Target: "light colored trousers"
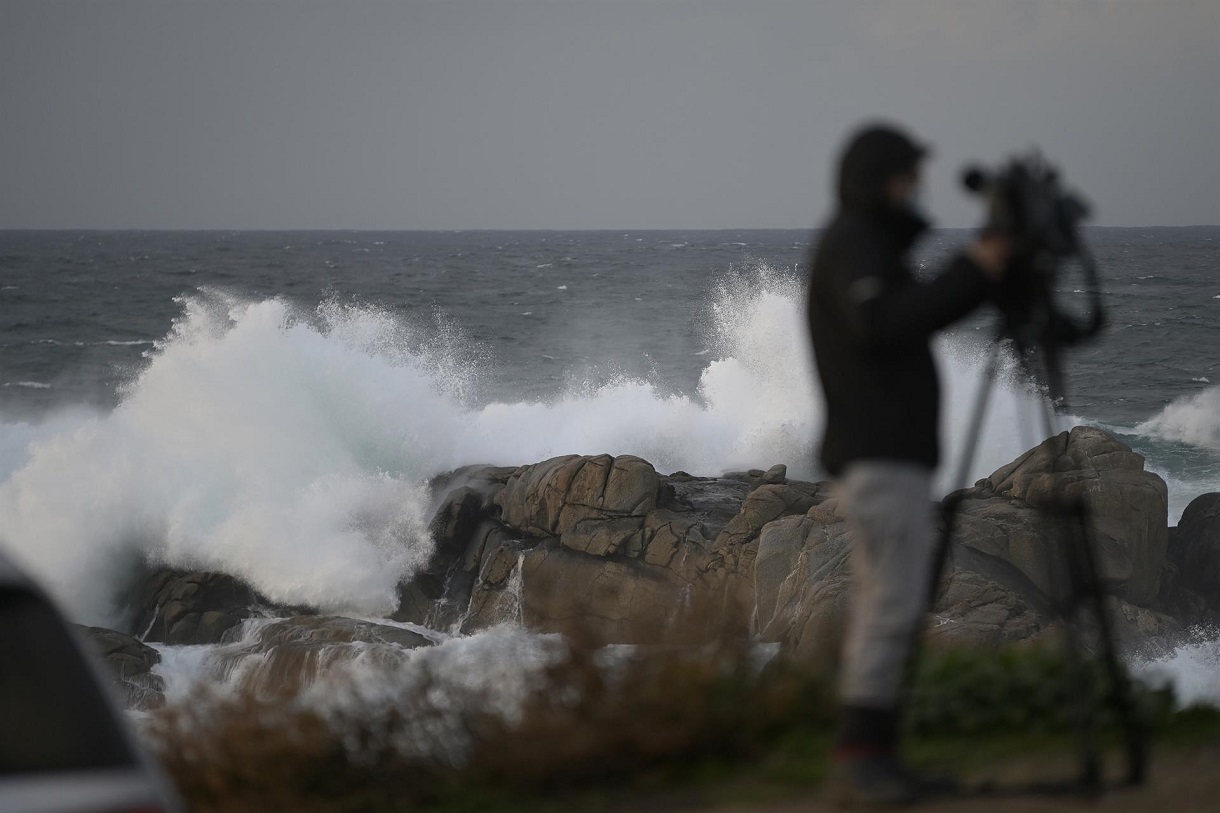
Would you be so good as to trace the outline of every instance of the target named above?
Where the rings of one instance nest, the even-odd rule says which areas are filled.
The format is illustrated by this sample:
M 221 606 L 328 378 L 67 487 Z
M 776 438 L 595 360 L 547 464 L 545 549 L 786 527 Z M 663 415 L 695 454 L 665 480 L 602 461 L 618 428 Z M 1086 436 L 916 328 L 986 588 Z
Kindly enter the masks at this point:
M 935 540 L 930 501 L 932 472 L 920 464 L 885 460 L 869 460 L 849 464 L 839 479 L 839 499 L 852 535 L 851 567 L 853 586 L 839 681 L 840 701 L 847 705 L 887 708 L 895 707 L 906 661 L 915 631 L 925 612 Z

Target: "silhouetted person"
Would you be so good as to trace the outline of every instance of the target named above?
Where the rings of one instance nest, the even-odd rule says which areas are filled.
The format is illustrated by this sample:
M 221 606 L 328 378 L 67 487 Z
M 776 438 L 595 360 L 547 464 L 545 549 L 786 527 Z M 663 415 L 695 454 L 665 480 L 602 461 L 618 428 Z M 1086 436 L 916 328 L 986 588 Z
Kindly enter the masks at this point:
M 826 423 L 820 449 L 821 464 L 837 479 L 839 499 L 851 529 L 853 586 L 839 681 L 840 721 L 833 757 L 833 776 L 840 790 L 867 802 L 910 802 L 929 786 L 907 770 L 896 754 L 900 680 L 911 643 L 924 614 L 935 543 L 930 501 L 932 473 L 939 460 L 939 383 L 930 345 L 932 334 L 969 313 L 986 299 L 994 282 L 1002 276 L 1010 248 L 1007 238 L 985 234 L 932 281 L 917 281 L 908 265 L 907 252 L 928 225 L 915 204 L 926 149 L 895 128 L 874 125 L 853 135 L 842 156 L 838 175 L 838 208 L 814 249 L 808 307 L 809 326 L 826 406 Z

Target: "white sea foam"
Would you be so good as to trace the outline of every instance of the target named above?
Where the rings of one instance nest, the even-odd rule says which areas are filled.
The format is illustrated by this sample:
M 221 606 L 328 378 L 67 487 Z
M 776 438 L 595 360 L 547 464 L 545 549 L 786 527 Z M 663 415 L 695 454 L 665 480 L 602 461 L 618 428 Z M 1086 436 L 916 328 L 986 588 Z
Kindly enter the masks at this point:
M 456 764 L 463 761 L 471 741 L 471 722 L 474 715 L 492 713 L 511 724 L 519 722 L 527 698 L 547 687 L 546 670 L 565 655 L 567 648 L 560 635 L 530 633 L 516 626 L 498 626 L 463 637 L 446 638 L 432 646 L 400 651 L 388 658 L 387 648 L 368 648 L 368 657 L 361 654 L 362 645 L 331 644 L 332 663 L 310 675 L 295 701 L 323 715 L 341 735 L 349 732 L 349 721 L 359 721 L 359 728 L 374 729 L 380 720 L 399 719 L 394 731 L 384 732 L 389 744 L 406 754 L 428 754 Z M 264 664 L 264 654 L 247 653 L 245 639 L 227 644 L 191 646 L 157 646 L 161 659 L 152 671 L 163 678 L 167 701 L 195 705 L 250 689 L 245 681 Z M 269 621 L 246 621 L 243 633 L 248 638 Z M 356 751 L 368 745 L 357 739 L 347 745 Z M 396 709 L 405 712 L 399 716 L 388 713 Z
M 1220 386 L 1208 388 L 1198 393 L 1176 399 L 1155 416 L 1137 427 L 1137 431 L 1157 438 L 1185 443 L 1204 448 L 1220 451 Z
M 416 357 L 402 350 L 401 326 L 374 310 L 354 314 L 329 305 L 307 321 L 278 301 L 244 304 L 206 295 L 185 301 L 185 312 L 111 413 L 81 417 L 50 432 L 18 428 L 28 439 L 24 459 L 0 487 L 0 524 L 6 545 L 40 577 L 79 620 L 113 623 L 115 583 L 137 558 L 183 567 L 218 570 L 244 578 L 276 600 L 387 615 L 396 605 L 395 585 L 429 554 L 420 479 L 433 471 L 427 443 L 453 431 L 433 426 L 434 408 L 409 418 L 420 398 L 458 403 L 461 376 L 450 375 L 443 352 Z
M 806 337 L 803 290 L 790 276 L 762 267 L 726 279 L 709 302 L 710 354 L 695 395 L 669 395 L 649 381 L 623 379 L 602 387 L 580 387 L 546 403 L 473 403 L 478 371 L 457 328 L 443 322 L 420 329 L 376 308 L 325 304 L 313 313 L 298 313 L 283 301 L 237 302 L 212 292 L 186 298 L 172 332 L 150 352 L 143 371 L 123 388 L 120 405 L 110 413 L 66 416 L 42 425 L 4 425 L 0 523 L 4 540 L 83 622 L 112 623 L 117 582 L 135 560 L 226 572 L 246 580 L 274 600 L 371 615 L 389 614 L 395 603 L 395 585 L 429 556 L 422 482 L 433 474 L 467 463 L 521 464 L 569 453 L 639 454 L 665 473 L 680 469 L 699 474 L 785 463 L 794 477 L 816 478 L 814 441 L 823 420 Z M 1018 386 L 999 382 L 969 481 L 989 473 L 1042 438 L 1033 427 L 1022 437 L 1020 416 L 1033 408 Z M 956 461 L 983 362 L 977 345 L 944 341 L 937 345 L 946 393 L 946 463 Z M 941 491 L 949 490 L 955 465 L 942 466 Z
M 1206 705 L 1220 708 L 1220 631 L 1213 628 L 1197 628 L 1191 631 L 1190 639 L 1167 653 L 1148 658 L 1136 658 L 1132 664 L 1133 674 L 1144 682 L 1154 686 L 1172 685 L 1179 706 Z

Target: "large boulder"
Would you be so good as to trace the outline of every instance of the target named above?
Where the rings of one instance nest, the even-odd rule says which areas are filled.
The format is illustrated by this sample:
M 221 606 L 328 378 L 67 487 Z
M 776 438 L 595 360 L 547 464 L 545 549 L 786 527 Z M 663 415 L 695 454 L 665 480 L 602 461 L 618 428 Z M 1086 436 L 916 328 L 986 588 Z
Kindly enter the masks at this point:
M 151 671 L 161 660 L 160 654 L 153 648 L 126 634 L 105 628 L 78 626 L 77 630 L 85 640 L 86 645 L 101 662 L 103 675 L 107 678 L 113 692 L 127 709 L 149 709 L 164 705 L 164 679 Z
M 757 604 L 754 626 L 762 641 L 780 642 L 792 657 L 809 662 L 834 662 L 847 618 L 851 581 L 850 559 L 851 537 L 837 500 L 830 499 L 810 509 L 804 516 L 788 517 L 769 524 L 762 532 L 754 574 Z M 1041 632 L 1046 622 L 1025 595 L 1006 583 L 1003 574 L 977 572 L 956 557 L 948 565 L 926 625 L 926 638 L 940 645 L 996 645 L 1023 640 Z
M 1220 493 L 1208 493 L 1195 498 L 1186 508 L 1177 527 L 1173 530 L 1168 556 L 1176 571 L 1175 581 L 1178 588 L 1192 593 L 1200 598 L 1208 610 L 1220 613 Z
M 444 589 L 411 612 L 432 625 L 466 632 L 505 622 L 523 623 L 531 629 L 576 631 L 605 643 L 646 643 L 711 635 L 748 626 L 765 638 L 810 656 L 833 644 L 845 615 L 849 581 L 849 534 L 827 484 L 789 481 L 782 466 L 702 479 L 682 472 L 663 477 L 640 458 L 572 455 L 485 476 L 489 489 L 451 492 L 434 522 Z M 930 638 L 946 642 L 992 644 L 1037 637 L 1054 624 L 1055 564 L 1068 536 L 1067 520 L 1046 513 L 1058 500 L 1080 498 L 1087 504 L 1101 572 L 1111 586 L 1119 631 L 1142 635 L 1173 623 L 1157 600 L 1164 587 L 1166 489 L 1159 477 L 1143 470 L 1142 458 L 1101 430 L 1079 427 L 1045 442 L 962 493 L 954 548 L 929 625 Z
M 679 472 L 664 478 L 638 457 L 565 457 L 518 469 L 495 498 L 501 532 L 483 543 L 466 613 L 459 624 L 466 631 L 515 620 L 537 630 L 567 630 L 604 643 L 649 643 L 710 637 L 730 628 L 743 630 L 753 606 L 752 570 L 759 532 L 769 522 L 786 514 L 801 513 L 824 497 L 813 483 L 787 482 L 783 466 L 738 477 L 698 478 Z
M 1108 604 L 1117 635 L 1127 640 L 1166 633 L 1179 622 L 1154 606 L 1160 592 L 1167 540 L 1165 525 L 1167 497 L 1164 481 L 1143 469 L 1143 459 L 1102 430 L 1080 427 L 1050 439 L 957 496 L 961 501 L 949 560 L 925 632 L 926 639 L 939 644 L 996 645 L 1035 638 L 1056 625 L 1055 599 L 1061 595 L 1061 552 L 1069 537 L 1068 519 L 1045 512 L 1061 500 L 1082 498 L 1089 509 L 1089 526 L 1101 574 L 1114 594 Z M 796 657 L 815 660 L 834 655 L 845 623 L 850 585 L 850 535 L 836 499 L 821 499 L 802 515 L 774 519 L 762 527 L 753 568 L 754 629 L 765 641 L 779 641 Z
M 689 590 L 660 570 L 635 559 L 620 558 L 608 559 L 576 552 L 551 538 L 527 551 L 516 550 L 510 545 L 502 547 L 488 561 L 471 604 L 471 612 L 466 623 L 467 630 L 516 620 L 532 630 L 543 632 L 563 632 L 592 642 L 648 644 L 670 641 L 683 636 L 686 631 L 677 627 L 690 617 L 684 612 L 684 601 L 690 602 Z
M 1144 470 L 1142 457 L 1099 428 L 1079 426 L 1047 440 L 962 493 L 956 535 L 964 545 L 1014 565 L 1044 594 L 1050 595 L 1061 589 L 1057 572 L 1061 548 L 1069 543 L 1071 518 L 1045 513 L 1066 501 L 1083 500 L 1088 510 L 1089 532 L 1094 545 L 1098 570 L 1114 594 L 1130 604 L 1149 607 L 1158 596 L 1168 541 L 1166 484 L 1158 475 Z
M 585 522 L 612 520 L 642 520 L 657 504 L 661 484 L 656 472 L 648 462 L 633 456 L 570 456 L 556 458 L 518 469 L 494 499 L 501 508 L 503 521 L 515 529 L 538 536 L 559 536 Z
M 438 628 L 451 626 L 454 622 L 454 605 L 468 602 L 473 579 L 481 549 L 489 535 L 497 534 L 501 525 L 487 519 L 498 510 L 493 501 L 516 469 L 487 466 L 467 466 L 434 478 L 430 484 L 435 505 L 430 531 L 434 543 L 433 552 L 426 566 L 409 580 L 399 585 L 399 605 L 392 618 L 397 621 L 407 621 Z
M 768 524 L 761 533 L 754 570 L 755 600 L 754 628 L 764 642 L 781 642 L 792 656 L 808 662 L 833 662 L 846 614 L 850 582 L 850 538 L 836 499 L 831 499 L 809 509 L 804 515 L 786 517 Z
M 691 637 L 690 623 L 697 618 L 705 629 L 723 620 L 723 581 L 714 570 L 720 559 L 714 555 L 699 523 L 689 518 L 658 511 L 649 514 L 645 527 L 635 533 L 639 541 L 629 550 L 610 550 L 597 554 L 575 549 L 564 537 L 541 540 L 505 539 L 485 550 L 461 629 L 466 632 L 507 622 L 520 622 L 533 631 L 571 633 L 595 642 L 644 644 Z M 721 597 L 711 613 L 704 598 L 714 595 Z M 607 521 L 608 533 L 613 532 L 613 521 Z
M 220 642 L 225 633 L 250 616 L 269 606 L 250 586 L 228 575 L 211 572 L 187 572 L 169 569 L 162 569 L 151 573 L 140 581 L 132 595 L 135 613 L 132 629 L 145 641 L 173 644 L 199 644 Z

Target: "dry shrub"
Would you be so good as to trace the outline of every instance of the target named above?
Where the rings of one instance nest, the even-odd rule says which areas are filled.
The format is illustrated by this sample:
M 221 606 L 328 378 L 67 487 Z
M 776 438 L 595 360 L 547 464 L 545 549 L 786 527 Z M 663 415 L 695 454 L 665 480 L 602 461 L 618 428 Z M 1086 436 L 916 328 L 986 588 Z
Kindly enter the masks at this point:
M 696 648 L 668 647 L 635 650 L 625 662 L 607 669 L 603 651 L 573 643 L 568 657 L 549 671 L 550 690 L 529 697 L 522 721 L 511 728 L 494 719 L 481 731 L 468 771 L 484 784 L 530 788 L 551 787 L 680 767 L 709 758 L 749 758 L 764 750 L 778 732 L 827 724 L 833 706 L 826 683 L 781 663 L 761 669 L 754 651 L 744 642 L 722 641 Z
M 247 695 L 222 701 L 175 706 L 155 715 L 148 725 L 148 733 L 156 755 L 192 811 L 236 813 L 271 811 L 315 811 L 328 813 L 398 809 L 427 801 L 437 784 L 437 767 L 418 761 L 392 759 L 390 753 L 355 761 L 347 743 L 319 713 L 284 703 L 272 703 Z
M 453 708 L 438 706 L 433 692 L 418 688 L 386 709 L 325 716 L 290 697 L 206 696 L 152 714 L 146 726 L 154 750 L 193 811 L 369 811 L 421 809 L 488 794 L 526 794 L 593 781 L 683 768 L 710 758 L 747 758 L 761 750 L 778 731 L 825 724 L 831 707 L 825 683 L 777 663 L 761 669 L 755 651 L 744 641 L 723 641 L 700 646 L 641 648 L 615 654 L 573 637 L 566 656 L 547 669 L 543 687 L 527 696 L 520 719 L 510 723 L 473 696 L 465 697 L 459 723 L 469 745 L 465 759 L 456 763 L 442 755 L 402 748 L 402 742 L 435 724 L 452 725 Z

